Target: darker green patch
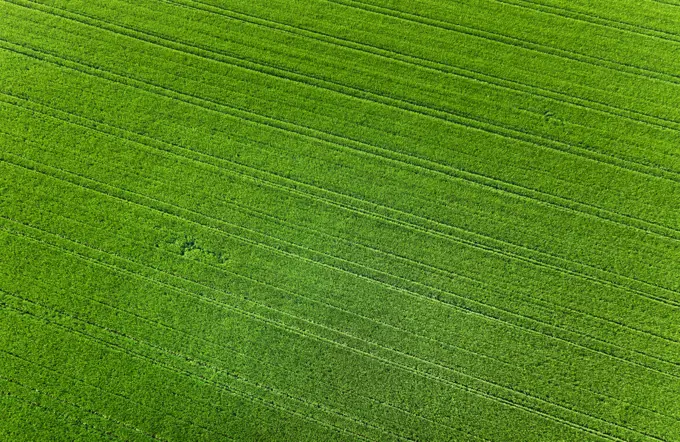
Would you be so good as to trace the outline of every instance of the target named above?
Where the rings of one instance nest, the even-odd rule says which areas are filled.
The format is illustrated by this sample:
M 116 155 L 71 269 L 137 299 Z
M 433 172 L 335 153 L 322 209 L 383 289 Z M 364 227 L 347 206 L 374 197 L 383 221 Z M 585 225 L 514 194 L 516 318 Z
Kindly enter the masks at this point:
M 191 259 L 205 263 L 216 265 L 223 265 L 229 260 L 228 256 L 221 251 L 210 248 L 202 244 L 194 238 L 190 238 L 185 235 L 184 236 L 171 241 L 168 247 L 172 252 Z

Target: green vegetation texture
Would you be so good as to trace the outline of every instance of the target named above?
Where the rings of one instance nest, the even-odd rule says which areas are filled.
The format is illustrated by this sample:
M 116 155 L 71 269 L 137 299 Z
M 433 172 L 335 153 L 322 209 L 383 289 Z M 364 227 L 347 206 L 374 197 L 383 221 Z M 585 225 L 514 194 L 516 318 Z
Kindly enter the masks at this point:
M 0 441 L 511 441 L 680 441 L 680 0 L 0 0 Z

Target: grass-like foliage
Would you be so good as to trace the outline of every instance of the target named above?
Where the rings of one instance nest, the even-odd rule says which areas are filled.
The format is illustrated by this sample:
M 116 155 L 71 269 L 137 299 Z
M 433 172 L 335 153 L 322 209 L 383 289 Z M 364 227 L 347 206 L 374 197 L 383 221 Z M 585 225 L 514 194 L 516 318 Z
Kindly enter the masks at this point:
M 680 2 L 673 0 L 0 0 L 0 440 L 5 441 L 473 441 L 680 441 Z

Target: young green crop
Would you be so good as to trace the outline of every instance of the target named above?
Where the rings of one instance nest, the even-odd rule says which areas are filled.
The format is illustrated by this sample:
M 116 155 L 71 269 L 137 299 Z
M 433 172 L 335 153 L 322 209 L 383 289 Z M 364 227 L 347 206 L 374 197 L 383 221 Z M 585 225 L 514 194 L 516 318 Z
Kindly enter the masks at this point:
M 609 7 L 554 1 L 486 0 L 449 3 L 438 1 L 319 0 L 258 2 L 194 0 L 88 2 L 11 0 L 0 3 L 0 98 L 0 408 L 0 434 L 11 440 L 404 440 L 680 440 L 679 378 L 680 308 L 677 132 L 679 127 L 677 66 L 679 8 L 650 1 L 645 13 L 621 0 Z

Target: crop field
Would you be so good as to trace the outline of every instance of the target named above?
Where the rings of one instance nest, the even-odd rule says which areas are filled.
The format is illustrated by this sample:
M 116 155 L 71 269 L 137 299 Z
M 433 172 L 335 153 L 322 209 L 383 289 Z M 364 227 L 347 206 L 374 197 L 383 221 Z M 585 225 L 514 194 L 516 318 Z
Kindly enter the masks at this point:
M 680 0 L 0 0 L 0 441 L 472 441 L 680 441 Z

